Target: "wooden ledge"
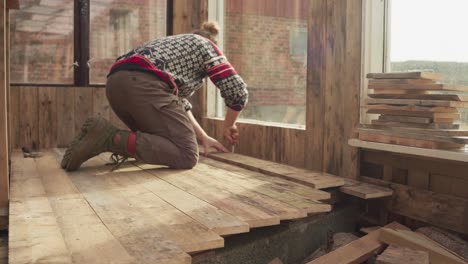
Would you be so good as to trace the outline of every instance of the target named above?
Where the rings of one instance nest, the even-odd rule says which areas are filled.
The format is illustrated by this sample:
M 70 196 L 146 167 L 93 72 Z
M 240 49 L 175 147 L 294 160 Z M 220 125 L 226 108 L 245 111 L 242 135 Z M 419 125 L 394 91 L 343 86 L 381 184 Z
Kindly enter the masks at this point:
M 468 162 L 468 148 L 463 149 L 459 150 L 450 150 L 430 149 L 398 145 L 381 143 L 365 141 L 357 139 L 351 139 L 347 142 L 350 146 L 383 151 L 405 154 L 427 157 L 439 159 L 450 160 L 455 161 Z

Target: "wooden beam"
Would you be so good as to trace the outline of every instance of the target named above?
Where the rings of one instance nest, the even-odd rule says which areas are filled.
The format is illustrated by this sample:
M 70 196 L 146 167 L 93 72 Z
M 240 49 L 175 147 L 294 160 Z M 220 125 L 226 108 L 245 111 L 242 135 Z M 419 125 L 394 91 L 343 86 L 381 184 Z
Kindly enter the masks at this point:
M 6 37 L 5 35 L 7 31 L 5 27 L 6 23 L 6 16 L 7 12 L 5 6 L 5 0 L 1 0 L 0 3 L 0 71 L 0 216 L 6 216 L 8 212 L 9 182 L 9 154 L 8 131 L 8 121 L 7 114 L 8 110 L 7 108 L 8 104 L 7 91 L 8 86 L 6 82 L 6 74 L 7 69 L 6 60 Z
M 382 254 L 378 256 L 376 260 L 376 264 L 398 264 L 402 263 L 411 264 L 429 264 L 429 256 L 427 252 L 414 250 L 408 248 L 395 246 L 389 246 Z
M 438 80 L 442 80 L 443 76 L 444 75 L 436 73 L 428 72 L 395 72 L 393 73 L 368 73 L 366 77 L 370 79 L 423 79 Z
M 361 263 L 365 261 L 374 254 L 379 252 L 383 250 L 386 245 L 379 241 L 380 232 L 381 228 L 377 230 L 372 232 L 367 235 L 356 240 L 327 254 L 307 263 L 308 264 L 344 264 Z M 404 226 L 394 222 L 387 225 L 385 227 L 393 229 L 399 229 L 408 230 L 408 228 Z
M 20 9 L 20 0 L 6 0 L 6 8 L 9 9 Z
M 383 228 L 380 233 L 379 239 L 384 242 L 391 245 L 401 246 L 408 247 L 415 250 L 421 250 L 425 251 L 429 253 L 430 263 L 435 264 L 465 264 L 467 263 L 450 252 L 438 245 L 434 242 L 418 234 L 411 231 L 405 230 L 396 230 L 385 228 Z
M 464 234 L 468 234 L 468 200 L 444 194 L 435 193 L 430 191 L 412 188 L 405 185 L 382 181 L 382 180 L 362 176 L 360 179 L 366 182 L 390 188 L 394 191 L 392 204 L 390 209 L 393 213 L 401 215 L 454 231 L 459 232 Z

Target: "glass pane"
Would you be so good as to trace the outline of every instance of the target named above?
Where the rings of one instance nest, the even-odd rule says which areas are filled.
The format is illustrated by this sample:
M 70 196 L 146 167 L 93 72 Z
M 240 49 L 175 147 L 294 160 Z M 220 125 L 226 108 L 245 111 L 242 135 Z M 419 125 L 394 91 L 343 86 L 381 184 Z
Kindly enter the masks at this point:
M 224 4 L 225 8 L 224 19 L 224 50 L 227 57 L 248 85 L 249 95 L 249 103 L 242 114 L 241 118 L 283 123 L 305 125 L 307 39 L 307 21 L 309 0 L 295 0 L 291 1 L 277 0 L 226 0 Z
M 107 74 L 112 64 L 117 57 L 142 44 L 152 39 L 166 35 L 166 0 L 91 0 L 90 47 L 90 82 L 94 84 L 100 84 L 105 83 Z
M 391 24 L 390 63 L 391 71 L 431 71 L 442 73 L 445 77 L 442 83 L 468 85 L 468 34 L 463 33 L 464 26 L 468 25 L 468 17 L 465 12 L 468 8 L 468 0 L 391 0 Z M 462 122 L 468 122 L 468 111 L 462 110 Z
M 11 50 L 10 54 L 11 64 L 11 82 L 16 83 L 38 83 L 61 84 L 69 84 L 73 83 L 73 69 L 72 65 L 73 61 L 73 0 L 21 0 L 21 10 L 12 10 L 11 15 Z

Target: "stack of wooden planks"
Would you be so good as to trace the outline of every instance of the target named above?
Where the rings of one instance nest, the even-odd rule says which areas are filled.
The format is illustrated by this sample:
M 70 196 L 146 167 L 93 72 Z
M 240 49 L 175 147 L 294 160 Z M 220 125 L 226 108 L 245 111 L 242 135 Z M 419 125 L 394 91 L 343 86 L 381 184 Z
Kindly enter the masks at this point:
M 371 121 L 371 125 L 362 125 L 358 128 L 359 139 L 369 141 L 402 145 L 416 147 L 442 149 L 454 149 L 463 148 L 468 142 L 468 130 L 462 128 L 458 122 L 460 118 L 459 108 L 468 108 L 468 96 L 459 94 L 459 92 L 468 92 L 468 87 L 459 85 L 449 85 L 438 83 L 442 78 L 441 74 L 425 72 L 408 72 L 404 73 L 371 73 L 367 75 L 369 82 L 368 89 L 372 91 L 362 107 L 366 109 L 368 114 L 379 114 L 378 118 Z
M 448 245 L 441 244 L 438 240 L 434 240 L 418 232 L 413 232 L 407 227 L 398 223 L 394 222 L 382 227 L 369 229 L 369 233 L 362 237 L 334 250 L 327 254 L 306 263 L 309 264 L 326 264 L 331 263 L 338 264 L 361 263 L 392 264 L 406 263 L 411 264 L 468 264 L 467 260 L 464 255 L 452 250 Z

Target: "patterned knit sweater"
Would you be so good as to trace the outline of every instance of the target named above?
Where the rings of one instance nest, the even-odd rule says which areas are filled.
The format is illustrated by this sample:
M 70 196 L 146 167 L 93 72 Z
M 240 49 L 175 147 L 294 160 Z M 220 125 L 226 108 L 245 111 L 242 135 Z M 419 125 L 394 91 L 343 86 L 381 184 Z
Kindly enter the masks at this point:
M 208 76 L 216 86 L 220 89 L 221 95 L 224 99 L 227 106 L 232 109 L 238 111 L 242 110 L 248 102 L 248 94 L 245 82 L 237 73 L 216 45 L 209 40 L 201 36 L 193 34 L 183 34 L 155 39 L 141 46 L 118 58 L 112 67 L 109 75 L 120 70 L 138 70 L 151 72 L 155 74 L 174 88 L 175 92 L 183 102 L 186 110 L 190 110 L 191 106 L 186 98 L 192 95 L 197 89 L 201 88 L 204 78 Z

